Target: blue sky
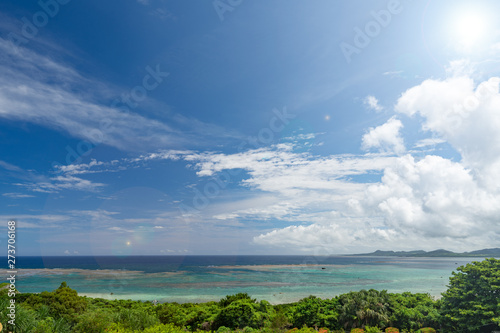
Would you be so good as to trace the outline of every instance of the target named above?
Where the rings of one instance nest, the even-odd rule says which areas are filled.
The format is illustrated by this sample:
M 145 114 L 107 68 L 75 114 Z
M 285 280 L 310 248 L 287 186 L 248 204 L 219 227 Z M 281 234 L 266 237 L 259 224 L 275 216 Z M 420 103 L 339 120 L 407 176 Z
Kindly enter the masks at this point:
M 39 1 L 3 1 L 0 7 L 0 172 L 2 220 L 17 219 L 18 255 L 42 255 L 332 254 L 355 253 L 384 249 L 403 250 L 443 248 L 460 251 L 500 246 L 500 174 L 500 104 L 499 85 L 500 25 L 493 15 L 500 7 L 496 1 L 380 1 L 334 2 L 217 0 L 200 2 L 153 0 L 98 1 L 43 0 Z M 0 242 L 6 244 L 6 230 Z

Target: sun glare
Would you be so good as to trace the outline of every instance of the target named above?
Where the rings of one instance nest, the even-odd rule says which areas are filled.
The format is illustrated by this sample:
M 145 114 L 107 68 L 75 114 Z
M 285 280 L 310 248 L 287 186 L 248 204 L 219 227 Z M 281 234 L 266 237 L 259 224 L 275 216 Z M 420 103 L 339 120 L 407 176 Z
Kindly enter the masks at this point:
M 470 49 L 476 46 L 483 41 L 488 32 L 488 20 L 487 15 L 478 11 L 467 10 L 457 14 L 452 25 L 454 38 L 458 45 L 456 46 L 467 49 Z

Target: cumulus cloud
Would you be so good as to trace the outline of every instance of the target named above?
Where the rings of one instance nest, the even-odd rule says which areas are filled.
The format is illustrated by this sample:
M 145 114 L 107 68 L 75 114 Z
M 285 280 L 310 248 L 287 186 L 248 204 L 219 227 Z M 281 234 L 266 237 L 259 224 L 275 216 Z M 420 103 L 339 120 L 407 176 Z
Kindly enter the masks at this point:
M 500 232 L 500 226 L 496 225 L 495 220 L 500 212 L 500 208 L 497 204 L 500 199 L 499 194 L 490 192 L 483 188 L 477 183 L 469 170 L 459 163 L 437 156 L 429 155 L 417 162 L 412 156 L 408 155 L 398 159 L 396 164 L 386 169 L 380 183 L 368 187 L 364 201 L 367 211 L 371 211 L 375 214 L 382 213 L 386 220 L 388 226 L 403 231 L 413 231 L 425 237 L 438 237 L 465 238 L 473 236 L 489 235 Z
M 360 252 L 364 248 L 370 248 L 367 244 L 375 242 L 379 248 L 424 249 L 446 248 L 459 251 L 498 246 L 500 227 L 498 223 L 500 195 L 499 163 L 500 157 L 500 98 L 498 90 L 499 78 L 493 78 L 476 85 L 472 79 L 466 76 L 456 75 L 444 80 L 427 80 L 403 93 L 396 103 L 396 111 L 411 116 L 418 114 L 423 118 L 422 129 L 432 133 L 433 139 L 420 140 L 415 146 L 423 147 L 438 143 L 448 142 L 460 153 L 462 160 L 456 161 L 439 156 L 430 155 L 417 159 L 409 154 L 395 158 L 392 164 L 385 167 L 381 180 L 372 184 L 365 184 L 363 198 L 350 198 L 344 208 L 350 208 L 331 216 L 330 222 L 317 222 L 272 230 L 255 237 L 254 242 L 261 245 L 278 246 L 292 246 L 320 250 L 322 254 L 331 253 Z M 364 148 L 392 149 L 402 151 L 398 135 L 402 123 L 393 117 L 384 125 L 371 129 L 363 138 Z
M 368 132 L 363 136 L 362 141 L 362 145 L 363 149 L 368 150 L 372 148 L 378 149 L 383 152 L 390 152 L 401 153 L 405 151 L 405 148 L 402 136 L 400 134 L 400 130 L 403 126 L 402 122 L 398 118 L 392 117 L 384 124 L 380 126 L 374 128 L 370 128 Z
M 377 242 L 381 244 L 391 241 L 391 239 L 396 233 L 392 230 L 385 230 L 372 225 L 368 222 L 351 220 L 337 220 L 333 223 L 323 224 L 316 223 L 308 225 L 294 225 L 281 229 L 277 229 L 265 234 L 262 234 L 254 238 L 253 242 L 260 245 L 274 246 L 279 245 L 307 251 L 313 250 L 316 255 L 326 255 L 338 253 L 359 253 L 365 251 L 369 251 L 373 242 Z M 370 242 L 366 242 L 369 238 Z
M 500 101 L 499 86 L 500 78 L 495 77 L 483 82 L 476 86 L 471 78 L 463 76 L 450 78 L 445 80 L 426 80 L 421 84 L 404 92 L 397 103 L 395 109 L 399 112 L 412 116 L 418 114 L 424 118 L 423 129 L 434 133 L 448 142 L 462 155 L 462 163 L 467 167 L 471 168 L 477 178 L 485 185 L 497 188 L 500 184 L 500 176 L 498 172 L 500 165 L 500 115 Z
M 184 161 L 201 177 L 222 189 L 224 182 L 236 182 L 246 190 L 244 195 L 221 203 L 210 196 L 207 210 L 193 209 L 198 224 L 204 220 L 240 227 L 246 220 L 261 224 L 253 239 L 255 245 L 289 248 L 326 254 L 371 251 L 374 246 L 383 249 L 430 249 L 443 248 L 459 251 L 498 246 L 500 206 L 500 163 L 500 101 L 497 77 L 478 84 L 468 77 L 455 76 L 444 80 L 427 80 L 405 91 L 396 102 L 396 111 L 419 120 L 427 138 L 420 140 L 413 146 L 419 148 L 447 142 L 461 155 L 461 160 L 453 160 L 442 156 L 430 155 L 418 158 L 406 152 L 400 131 L 404 124 L 394 116 L 383 125 L 369 129 L 362 139 L 364 149 L 375 149 L 380 152 L 361 155 L 338 155 L 320 156 L 305 152 L 295 152 L 293 142 L 234 153 L 202 152 L 191 150 L 164 150 L 112 163 L 94 162 L 60 168 L 67 180 L 83 174 L 160 160 Z M 175 215 L 156 220 L 154 225 L 163 225 Z M 266 229 L 266 221 L 273 221 Z M 109 223 L 109 227 L 116 227 L 116 223 Z

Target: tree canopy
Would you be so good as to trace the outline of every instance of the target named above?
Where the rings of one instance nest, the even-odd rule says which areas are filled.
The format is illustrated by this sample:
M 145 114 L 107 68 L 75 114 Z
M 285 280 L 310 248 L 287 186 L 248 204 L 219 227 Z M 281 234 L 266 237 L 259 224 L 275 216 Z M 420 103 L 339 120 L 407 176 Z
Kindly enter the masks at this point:
M 500 324 L 500 260 L 491 258 L 480 262 L 476 261 L 461 267 L 457 268 L 457 272 L 453 272 L 447 291 L 443 295 L 442 313 L 444 316 L 446 325 L 450 326 L 456 332 L 479 332 L 482 326 L 493 324 Z
M 304 333 L 351 332 L 355 329 L 359 332 L 371 333 L 383 330 L 387 332 L 448 332 L 471 332 L 492 331 L 500 322 L 500 260 L 487 259 L 481 262 L 474 262 L 458 268 L 451 276 L 448 289 L 441 300 L 436 301 L 428 294 L 406 292 L 402 293 L 390 293 L 373 289 L 349 292 L 326 300 L 312 295 L 294 303 L 273 305 L 266 301 L 258 301 L 245 293 L 226 296 L 217 302 L 179 304 L 174 302 L 154 305 L 150 302 L 126 300 L 107 300 L 80 296 L 64 282 L 55 290 L 34 294 L 20 293 L 16 295 L 16 332 L 98 332 L 133 333 L 143 332 L 158 333 L 176 333 L 206 331 L 249 333 L 253 332 Z M 10 303 L 10 298 L 5 294 L 0 293 L 0 307 L 5 309 Z M 0 322 L 7 323 L 8 317 L 6 311 L 0 311 Z

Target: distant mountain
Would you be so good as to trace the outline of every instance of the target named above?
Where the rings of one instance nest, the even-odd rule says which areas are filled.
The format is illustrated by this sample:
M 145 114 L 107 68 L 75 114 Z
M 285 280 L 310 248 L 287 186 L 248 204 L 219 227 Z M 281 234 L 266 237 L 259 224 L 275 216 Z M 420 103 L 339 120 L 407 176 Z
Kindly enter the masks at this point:
M 442 249 L 427 252 L 422 250 L 410 251 L 384 251 L 378 250 L 372 253 L 358 254 L 351 255 L 354 256 L 383 256 L 406 257 L 500 257 L 500 248 L 492 248 L 488 249 L 484 249 L 470 252 L 457 253 L 450 251 Z

